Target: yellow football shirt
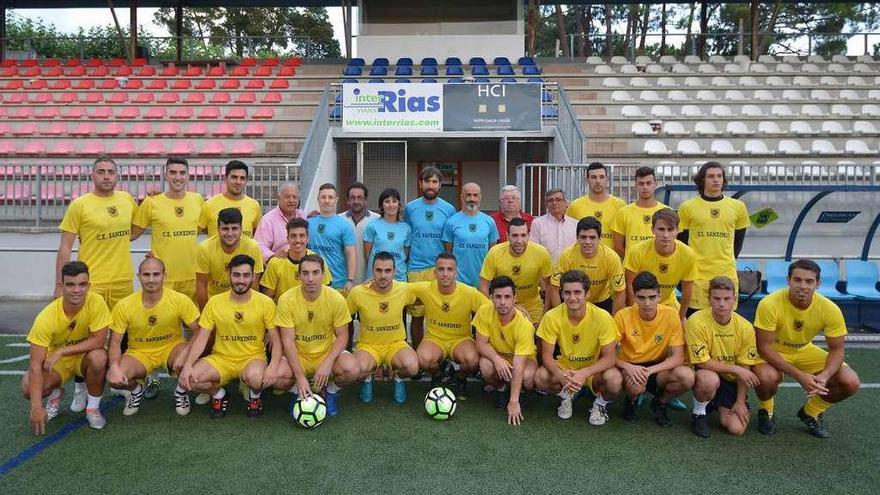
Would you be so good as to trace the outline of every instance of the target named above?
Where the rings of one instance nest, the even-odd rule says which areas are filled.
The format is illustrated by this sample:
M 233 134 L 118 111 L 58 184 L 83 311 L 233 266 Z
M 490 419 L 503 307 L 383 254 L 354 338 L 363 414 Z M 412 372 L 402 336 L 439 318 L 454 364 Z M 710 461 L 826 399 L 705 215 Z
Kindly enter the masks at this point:
M 515 356 L 524 356 L 535 359 L 536 349 L 534 339 L 535 332 L 533 324 L 520 311 L 515 311 L 515 317 L 508 323 L 503 326 L 492 302 L 479 307 L 471 323 L 478 333 L 488 338 L 488 342 L 497 353 L 510 360 Z
M 215 236 L 207 239 L 199 244 L 195 270 L 197 274 L 208 274 L 208 295 L 213 296 L 231 289 L 227 272 L 228 264 L 233 257 L 240 254 L 247 254 L 255 260 L 254 274 L 263 273 L 262 255 L 258 243 L 251 238 L 242 236 L 236 249 L 231 253 L 227 253 L 223 250 L 221 239 Z
M 27 336 L 27 341 L 33 344 L 47 348 L 47 356 L 60 348 L 75 345 L 87 340 L 91 333 L 98 332 L 109 326 L 111 322 L 110 312 L 102 297 L 98 294 L 89 292 L 86 296 L 83 306 L 73 317 L 68 317 L 65 313 L 63 307 L 63 298 L 58 298 L 51 302 L 37 315 Z
M 633 202 L 619 209 L 615 217 L 615 221 L 612 231 L 624 236 L 627 249 L 636 243 L 654 238 L 652 227 L 652 218 L 654 213 L 659 210 L 668 207 L 658 201 L 654 207 L 648 208 L 639 207 L 637 203 Z
M 60 230 L 76 234 L 79 239 L 79 250 L 77 258 L 88 265 L 91 284 L 107 284 L 132 280 L 134 275 L 130 249 L 131 224 L 136 204 L 128 192 L 115 191 L 113 195 L 105 198 L 88 193 L 72 201 L 67 210 L 60 225 Z
M 299 278 L 299 261 L 295 262 L 287 257 L 283 258 L 273 257 L 266 264 L 264 275 L 260 278 L 260 285 L 267 288 L 275 291 L 273 299 L 278 302 L 282 294 L 291 288 L 300 286 L 301 282 Z M 325 263 L 322 281 L 323 285 L 329 285 L 331 281 L 331 276 L 330 271 Z M 313 251 L 306 249 L 306 255 L 315 254 Z
M 177 282 L 195 280 L 195 271 L 193 262 L 197 253 L 198 222 L 204 200 L 200 194 L 188 191 L 183 198 L 173 199 L 164 194 L 146 197 L 136 211 L 132 222 L 135 226 L 151 229 L 151 249 L 153 256 L 163 261 L 166 268 L 166 282 Z
M 656 317 L 650 321 L 645 321 L 640 317 L 638 306 L 630 306 L 622 309 L 613 316 L 619 333 L 620 343 L 617 355 L 623 360 L 630 363 L 644 364 L 657 362 L 666 359 L 670 347 L 685 345 L 684 335 L 678 310 L 658 304 Z
M 709 280 L 717 276 L 724 275 L 736 280 L 736 261 L 734 255 L 734 236 L 735 230 L 746 228 L 751 224 L 745 204 L 737 199 L 726 197 L 717 201 L 708 201 L 698 196 L 682 203 L 678 210 L 680 217 L 680 229 L 689 230 L 688 244 L 697 254 L 697 265 L 696 278 L 702 280 Z
M 737 313 L 733 313 L 730 321 L 725 325 L 718 324 L 713 317 L 711 308 L 696 311 L 686 322 L 686 337 L 689 357 L 692 364 L 701 364 L 713 359 L 729 364 L 748 366 L 756 364 L 758 357 L 756 346 L 755 332 L 751 323 Z M 720 376 L 729 381 L 737 381 L 736 375 L 724 373 Z
M 148 350 L 159 349 L 171 344 L 183 341 L 181 322 L 188 325 L 198 320 L 200 315 L 196 306 L 189 297 L 166 287 L 161 298 L 154 307 L 146 308 L 143 304 L 143 292 L 140 290 L 120 300 L 111 312 L 110 330 L 120 334 L 128 334 L 128 348 L 135 350 Z
M 575 370 L 583 368 L 596 362 L 603 346 L 614 343 L 618 340 L 618 333 L 615 322 L 609 313 L 591 304 L 587 304 L 584 318 L 575 325 L 569 319 L 567 306 L 562 304 L 547 312 L 542 320 L 537 332 L 537 336 L 549 344 L 558 344 L 560 352 L 560 364 L 568 369 Z
M 240 210 L 242 214 L 242 231 L 243 235 L 252 238 L 259 222 L 262 216 L 262 211 L 258 202 L 252 198 L 246 195 L 238 200 L 232 200 L 228 198 L 223 194 L 216 194 L 206 201 L 203 206 L 199 220 L 199 227 L 207 230 L 208 236 L 215 236 L 218 232 L 218 225 L 217 223 L 219 212 L 224 209 L 232 207 Z
M 618 210 L 627 204 L 621 199 L 611 195 L 603 202 L 597 203 L 591 200 L 588 194 L 574 200 L 567 208 L 566 214 L 574 219 L 579 220 L 588 216 L 592 216 L 601 222 L 602 227 L 601 242 L 609 247 L 613 247 L 612 232 L 614 224 L 614 220 Z
M 370 287 L 370 282 L 366 282 L 353 288 L 347 298 L 348 308 L 351 315 L 357 314 L 360 322 L 360 335 L 357 344 L 384 345 L 406 340 L 406 332 L 403 319 L 403 311 L 406 306 L 413 304 L 415 298 L 407 283 L 394 281 L 389 291 L 383 294 L 375 291 Z
M 761 300 L 757 308 L 754 323 L 756 328 L 776 333 L 776 340 L 774 346 L 779 352 L 791 352 L 811 343 L 814 337 L 821 332 L 827 337 L 839 337 L 847 334 L 847 329 L 844 318 L 840 309 L 835 303 L 819 293 L 815 293 L 809 307 L 805 310 L 797 309 L 789 300 L 789 288 L 784 288 L 774 292 Z
M 330 350 L 336 338 L 336 328 L 347 325 L 351 320 L 346 301 L 344 296 L 334 289 L 324 286 L 318 298 L 314 301 L 309 301 L 300 289 L 286 291 L 278 302 L 276 311 L 275 324 L 280 328 L 294 328 L 297 353 L 312 355 L 321 355 Z
M 562 252 L 557 262 L 551 282 L 552 286 L 559 287 L 562 274 L 570 270 L 579 270 L 585 273 L 590 280 L 590 287 L 586 300 L 593 303 L 603 301 L 621 292 L 626 290 L 624 271 L 620 258 L 613 249 L 603 244 L 599 245 L 596 255 L 591 258 L 584 257 L 578 243 L 574 243 Z
M 510 277 L 516 285 L 516 302 L 521 305 L 527 310 L 534 321 L 540 320 L 543 307 L 543 302 L 540 295 L 540 279 L 553 275 L 553 262 L 548 250 L 540 244 L 529 241 L 525 250 L 520 256 L 515 256 L 510 253 L 509 242 L 505 242 L 492 247 L 488 252 L 484 260 L 479 276 L 489 281 L 501 275 Z
M 678 309 L 680 306 L 675 295 L 675 287 L 682 281 L 692 281 L 696 278 L 697 256 L 691 248 L 680 241 L 676 240 L 675 251 L 669 256 L 662 256 L 656 252 L 653 239 L 627 246 L 626 254 L 624 260 L 624 268 L 637 274 L 643 271 L 651 272 L 657 279 L 661 286 L 660 293 L 661 304 Z
M 448 340 L 467 337 L 471 337 L 471 322 L 474 314 L 481 307 L 489 301 L 480 291 L 463 283 L 457 282 L 456 287 L 452 294 L 446 295 L 439 292 L 437 281 L 426 281 L 409 283 L 410 288 L 414 295 L 425 305 L 425 323 L 427 336 L 441 340 Z
M 212 354 L 237 358 L 244 358 L 250 356 L 263 356 L 265 352 L 264 338 L 267 329 L 274 328 L 275 306 L 270 298 L 254 290 L 250 290 L 250 299 L 242 304 L 233 302 L 229 291 L 210 298 L 203 311 L 198 324 L 204 329 L 213 330 L 215 337 Z

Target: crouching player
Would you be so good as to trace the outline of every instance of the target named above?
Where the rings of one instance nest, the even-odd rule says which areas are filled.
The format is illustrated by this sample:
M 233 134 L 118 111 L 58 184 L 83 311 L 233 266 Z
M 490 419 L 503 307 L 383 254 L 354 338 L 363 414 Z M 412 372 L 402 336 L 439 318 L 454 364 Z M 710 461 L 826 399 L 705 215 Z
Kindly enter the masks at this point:
M 530 390 L 534 387 L 534 377 L 537 367 L 533 325 L 527 316 L 515 308 L 516 286 L 514 281 L 505 275 L 492 280 L 489 285 L 489 292 L 492 304 L 486 304 L 479 308 L 472 322 L 477 333 L 476 337 L 477 347 L 480 357 L 479 365 L 484 381 L 496 390 L 496 408 L 507 408 L 508 424 L 519 425 L 523 418 L 521 410 L 521 393 Z M 509 384 L 509 400 L 504 396 Z
M 578 270 L 569 270 L 562 274 L 559 283 L 563 303 L 545 314 L 538 329 L 537 335 L 541 340 L 541 351 L 542 367 L 536 372 L 536 383 L 539 389 L 558 394 L 562 400 L 557 412 L 559 418 L 566 419 L 573 417 L 572 400 L 585 386 L 596 396 L 589 414 L 589 424 L 596 426 L 604 425 L 609 419 L 610 404 L 619 394 L 622 384 L 621 372 L 614 366 L 618 334 L 614 320 L 608 312 L 586 301 L 591 282 L 586 274 Z M 560 353 L 559 358 L 554 358 L 554 349 L 558 345 Z
M 275 314 L 275 305 L 269 297 L 251 289 L 254 278 L 255 259 L 244 254 L 234 256 L 229 263 L 228 271 L 231 290 L 216 295 L 210 298 L 203 311 L 199 323 L 200 328 L 190 345 L 180 373 L 179 383 L 188 390 L 209 394 L 212 398 L 210 417 L 215 419 L 224 417 L 228 407 L 228 395 L 222 386 L 235 379 L 241 379 L 249 389 L 247 416 L 255 418 L 260 416 L 262 411 L 261 391 L 275 384 L 281 363 L 282 347 L 274 322 Z M 216 334 L 211 354 L 199 360 L 212 334 Z M 268 340 L 271 347 L 271 355 L 268 366 L 266 360 L 266 346 L 263 340 Z
M 150 257 L 141 262 L 137 275 L 142 289 L 120 300 L 112 311 L 110 328 L 112 332 L 108 351 L 109 363 L 107 378 L 113 388 L 130 390 L 123 412 L 127 416 L 137 414 L 144 396 L 145 387 L 140 383 L 153 371 L 164 366 L 169 373 L 178 374 L 186 356 L 187 344 L 181 332 L 181 322 L 187 326 L 194 335 L 198 328 L 199 311 L 188 296 L 163 286 L 165 278 L 165 264 L 158 259 Z M 187 415 L 190 411 L 190 402 L 186 390 L 178 384 L 175 391 L 175 409 L 178 415 Z M 123 355 L 121 349 L 121 342 L 127 333 L 129 346 Z
M 707 439 L 710 434 L 707 422 L 707 411 L 714 408 L 719 411 L 721 425 L 732 435 L 742 435 L 746 431 L 749 421 L 748 389 L 759 384 L 758 377 L 750 370 L 757 357 L 754 328 L 747 320 L 733 311 L 737 298 L 736 287 L 730 278 L 720 275 L 709 282 L 709 307 L 696 312 L 686 321 L 686 336 L 691 364 L 697 369 L 693 391 L 694 398 L 692 431 L 697 435 Z
M 637 418 L 636 402 L 639 395 L 648 391 L 653 397 L 650 407 L 652 418 L 660 426 L 671 426 L 667 413 L 667 402 L 693 387 L 694 373 L 690 367 L 685 365 L 685 341 L 679 313 L 672 307 L 660 304 L 661 284 L 655 276 L 648 272 L 640 272 L 631 281 L 636 305 L 623 308 L 614 317 L 620 336 L 620 345 L 616 363 L 622 374 L 625 389 L 628 395 L 624 405 L 624 419 L 634 422 Z
M 101 295 L 89 291 L 89 273 L 87 265 L 80 261 L 66 262 L 61 269 L 61 297 L 54 300 L 38 314 L 27 337 L 30 347 L 30 364 L 22 379 L 21 388 L 24 398 L 30 401 L 30 425 L 36 435 L 44 435 L 46 423 L 59 414 L 64 383 L 75 376 L 85 378 L 87 390 L 86 418 L 91 428 L 102 429 L 107 423 L 100 410 L 100 402 L 104 386 L 107 357 L 104 345 L 111 315 Z M 42 402 L 43 397 L 47 398 L 45 408 Z
M 341 386 L 355 382 L 359 375 L 359 368 L 352 354 L 345 350 L 348 342 L 348 325 L 351 319 L 345 298 L 336 290 L 325 285 L 327 270 L 322 258 L 315 254 L 307 254 L 299 261 L 298 274 L 300 285 L 285 292 L 278 301 L 275 322 L 279 329 L 284 355 L 275 387 L 286 390 L 295 388 L 297 396 L 305 398 L 313 393 L 312 384 L 317 392 L 327 387 L 323 395 L 326 402 L 328 415 L 332 417 L 338 416 L 338 396 Z

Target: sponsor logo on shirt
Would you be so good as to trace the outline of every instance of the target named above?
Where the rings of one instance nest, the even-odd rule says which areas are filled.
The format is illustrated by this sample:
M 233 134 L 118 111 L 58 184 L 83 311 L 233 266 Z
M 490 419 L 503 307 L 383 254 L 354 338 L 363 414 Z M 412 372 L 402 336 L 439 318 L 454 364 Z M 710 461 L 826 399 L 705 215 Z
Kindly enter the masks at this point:
M 659 335 L 655 335 L 654 340 L 656 344 L 660 344 L 662 342 L 663 336 L 662 334 L 657 334 Z
M 700 345 L 694 344 L 692 345 L 691 346 L 691 350 L 694 355 L 698 357 L 700 357 L 704 355 L 706 351 L 706 346 L 704 345 Z
M 387 239 L 390 241 L 393 241 L 395 237 L 395 233 L 390 231 L 385 235 L 387 235 Z
M 68 331 L 73 331 L 75 328 L 77 323 L 76 320 L 72 320 L 67 327 Z
M 647 215 L 643 215 L 642 219 L 644 224 L 649 224 L 651 219 L 651 216 L 646 214 Z
M 512 273 L 515 275 L 519 275 L 521 270 L 521 266 L 519 265 L 513 265 L 512 268 Z
M 234 316 L 234 318 L 236 322 L 240 323 L 242 322 L 244 317 L 244 313 L 241 311 L 235 311 Z
M 755 347 L 750 347 L 748 351 L 748 357 L 751 359 L 756 359 L 757 355 L 757 352 Z

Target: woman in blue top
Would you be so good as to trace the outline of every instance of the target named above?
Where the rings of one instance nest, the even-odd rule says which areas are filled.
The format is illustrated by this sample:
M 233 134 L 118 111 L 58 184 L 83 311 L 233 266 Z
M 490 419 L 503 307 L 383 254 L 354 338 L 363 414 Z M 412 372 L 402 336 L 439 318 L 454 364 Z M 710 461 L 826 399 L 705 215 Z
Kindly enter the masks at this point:
M 401 220 L 401 195 L 396 189 L 387 188 L 380 195 L 378 212 L 382 217 L 369 223 L 365 229 L 363 237 L 364 256 L 367 261 L 367 268 L 368 278 L 372 272 L 373 259 L 376 253 L 387 251 L 395 258 L 395 280 L 405 282 L 407 277 L 407 265 L 409 254 L 411 238 L 411 227 Z

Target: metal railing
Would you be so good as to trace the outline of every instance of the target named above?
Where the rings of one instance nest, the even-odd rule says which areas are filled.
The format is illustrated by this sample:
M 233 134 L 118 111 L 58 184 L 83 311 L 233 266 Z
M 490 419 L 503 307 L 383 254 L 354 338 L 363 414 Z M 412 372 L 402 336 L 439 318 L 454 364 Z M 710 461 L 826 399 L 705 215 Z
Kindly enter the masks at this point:
M 578 163 L 583 161 L 586 138 L 580 126 L 580 121 L 563 88 L 556 83 L 543 85 L 547 90 L 551 91 L 551 95 L 555 92 L 556 112 L 557 116 L 556 123 L 556 127 L 558 135 L 572 163 Z
M 304 202 L 306 197 L 312 189 L 313 184 L 320 166 L 323 148 L 330 129 L 330 123 L 332 116 L 330 101 L 336 98 L 331 94 L 337 94 L 341 86 L 337 85 L 330 85 L 324 90 L 297 161 L 298 169 L 300 173 L 301 193 Z M 341 115 L 341 100 L 338 107 L 340 117 Z

